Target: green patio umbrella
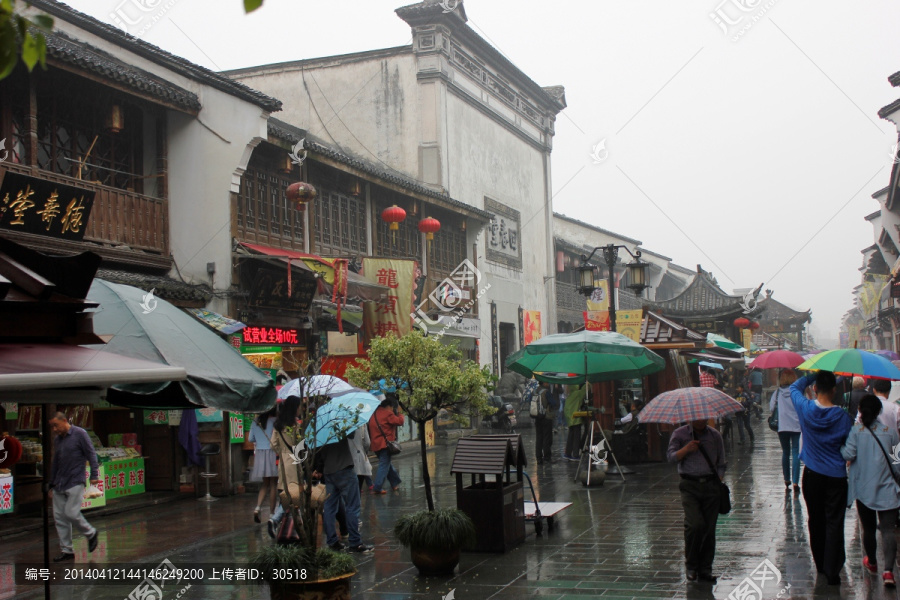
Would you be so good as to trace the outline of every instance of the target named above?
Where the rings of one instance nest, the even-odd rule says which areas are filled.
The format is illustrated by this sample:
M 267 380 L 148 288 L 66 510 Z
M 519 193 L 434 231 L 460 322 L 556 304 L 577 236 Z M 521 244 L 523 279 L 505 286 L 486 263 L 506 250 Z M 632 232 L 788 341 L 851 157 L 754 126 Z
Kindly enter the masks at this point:
M 616 332 L 580 331 L 575 333 L 550 335 L 535 341 L 506 358 L 506 367 L 527 377 L 533 376 L 540 381 L 562 384 L 580 384 L 587 381 L 592 383 L 620 379 L 637 378 L 663 370 L 665 363 L 664 359 L 645 347 Z
M 743 347 L 739 344 L 721 335 L 713 333 L 708 333 L 707 340 L 711 343 L 721 348 L 738 352 L 747 352 L 747 349 Z

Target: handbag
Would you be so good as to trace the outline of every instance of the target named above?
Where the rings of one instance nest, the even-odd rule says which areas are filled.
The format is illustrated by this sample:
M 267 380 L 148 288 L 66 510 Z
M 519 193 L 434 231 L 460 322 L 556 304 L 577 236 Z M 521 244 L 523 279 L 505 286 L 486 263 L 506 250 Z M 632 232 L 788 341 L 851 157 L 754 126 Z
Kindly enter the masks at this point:
M 895 473 L 893 468 L 893 464 L 890 459 L 884 447 L 880 441 L 871 429 L 867 428 L 870 433 L 871 433 L 882 452 L 888 464 L 888 469 L 894 481 L 900 486 L 900 481 Z
M 726 514 L 730 513 L 732 508 L 730 496 L 730 488 L 719 478 L 719 514 Z M 718 472 L 708 455 L 701 445 L 698 448 L 710 467 L 713 473 L 718 479 Z
M 779 421 L 778 405 L 776 400 L 776 405 L 774 409 L 768 418 L 768 425 L 771 430 L 778 433 Z
M 386 443 L 386 447 L 390 455 L 396 455 L 400 453 L 402 449 L 399 443 L 393 440 L 388 440 L 380 425 L 378 421 L 377 416 L 373 415 L 378 429 L 384 439 Z

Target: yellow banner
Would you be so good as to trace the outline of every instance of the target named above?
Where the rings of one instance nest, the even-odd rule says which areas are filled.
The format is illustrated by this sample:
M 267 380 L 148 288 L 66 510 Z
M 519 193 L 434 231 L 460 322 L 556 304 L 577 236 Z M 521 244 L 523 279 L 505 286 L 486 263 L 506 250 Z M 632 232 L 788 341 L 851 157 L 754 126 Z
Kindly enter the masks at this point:
M 860 338 L 860 326 L 857 324 L 848 324 L 849 339 L 848 340 L 849 348 L 857 348 Z
M 750 352 L 751 347 L 752 339 L 752 330 L 748 329 L 742 329 L 741 332 L 742 344 L 740 344 Z
M 633 341 L 641 343 L 641 333 L 643 317 L 643 310 L 620 310 L 616 312 L 616 326 L 617 332 L 629 337 Z
M 587 299 L 586 304 L 587 311 L 609 311 L 608 281 L 604 280 L 603 281 L 595 282 L 595 288 L 591 296 Z
M 859 292 L 859 296 L 860 311 L 865 319 L 873 317 L 878 308 L 883 291 L 888 284 L 888 275 L 876 275 L 870 274 L 866 277 L 870 277 L 874 280 L 865 282 Z
M 381 337 L 392 334 L 402 337 L 411 331 L 412 324 L 410 315 L 413 309 L 415 261 L 363 258 L 363 270 L 365 278 L 390 288 L 382 301 L 371 303 L 364 315 L 368 319 L 371 330 L 366 332 L 371 336 Z

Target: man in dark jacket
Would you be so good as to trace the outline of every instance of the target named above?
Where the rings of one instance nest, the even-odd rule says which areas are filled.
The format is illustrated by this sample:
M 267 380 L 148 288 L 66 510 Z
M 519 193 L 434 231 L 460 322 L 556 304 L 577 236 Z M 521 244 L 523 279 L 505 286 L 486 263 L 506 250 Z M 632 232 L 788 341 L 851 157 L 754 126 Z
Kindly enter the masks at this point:
M 555 407 L 551 404 L 551 397 L 549 391 L 549 384 L 542 381 L 532 397 L 538 399 L 544 411 L 544 414 L 538 414 L 534 419 L 536 438 L 536 459 L 538 465 L 552 462 L 552 451 L 553 431 L 556 415 L 556 411 L 559 408 L 558 401 Z
M 349 551 L 363 553 L 370 552 L 375 548 L 362 543 L 359 528 L 360 500 L 358 481 L 355 474 L 352 452 L 347 437 L 338 442 L 323 446 L 317 458 L 317 470 L 321 467 L 327 495 L 323 511 L 323 528 L 326 534 L 328 546 L 335 550 L 342 550 L 345 545 L 340 541 L 335 525 L 341 502 L 344 504 L 349 538 Z

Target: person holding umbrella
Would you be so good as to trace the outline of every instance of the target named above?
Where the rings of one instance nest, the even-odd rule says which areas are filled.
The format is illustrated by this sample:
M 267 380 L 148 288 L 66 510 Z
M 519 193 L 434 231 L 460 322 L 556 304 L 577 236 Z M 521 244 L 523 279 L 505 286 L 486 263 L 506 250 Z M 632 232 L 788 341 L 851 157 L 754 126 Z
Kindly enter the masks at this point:
M 808 375 L 799 379 L 792 384 L 790 390 L 792 402 L 797 413 L 804 442 L 800 457 L 805 465 L 802 482 L 802 490 L 807 509 L 809 538 L 812 555 L 818 572 L 825 574 L 829 585 L 840 585 L 840 572 L 845 561 L 844 536 L 844 517 L 848 491 L 847 472 L 840 450 L 852 427 L 852 422 L 848 414 L 833 402 L 836 380 L 833 372 L 822 370 L 814 375 Z M 803 391 L 815 382 L 816 400 L 809 401 Z
M 782 450 L 782 469 L 786 491 L 792 487 L 795 494 L 800 494 L 799 477 L 800 472 L 799 447 L 801 432 L 799 420 L 790 395 L 790 386 L 796 379 L 796 375 L 793 369 L 786 369 L 779 371 L 779 388 L 773 392 L 770 402 L 770 412 L 778 410 L 778 435 Z
M 686 578 L 690 581 L 699 580 L 714 583 L 718 580 L 712 573 L 716 541 L 715 533 L 719 511 L 720 493 L 720 481 L 725 471 L 724 445 L 721 433 L 708 426 L 708 419 L 698 419 L 677 429 L 672 433 L 667 452 L 667 461 L 678 463 L 678 470 L 681 480 L 679 487 L 684 513 Z

